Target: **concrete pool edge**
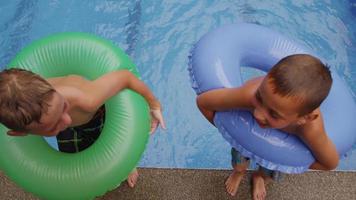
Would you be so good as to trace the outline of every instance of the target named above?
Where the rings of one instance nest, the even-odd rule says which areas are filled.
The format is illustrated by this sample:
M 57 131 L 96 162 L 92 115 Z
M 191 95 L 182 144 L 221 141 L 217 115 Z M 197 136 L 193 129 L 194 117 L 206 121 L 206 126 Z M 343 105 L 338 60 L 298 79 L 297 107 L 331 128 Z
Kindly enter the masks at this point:
M 250 170 L 241 184 L 237 197 L 229 197 L 225 191 L 224 186 L 224 182 L 231 170 L 217 170 L 175 169 L 139 168 L 140 178 L 136 188 L 131 189 L 124 183 L 118 188 L 105 194 L 104 196 L 96 198 L 99 200 L 124 199 L 208 199 L 251 199 L 250 191 L 251 189 L 249 179 L 251 175 Z M 273 183 L 268 186 L 268 194 L 267 199 L 346 199 L 354 199 L 356 196 L 356 188 L 353 183 L 356 183 L 356 172 L 334 171 L 330 172 L 310 171 L 299 175 L 286 175 L 280 183 Z M 34 196 L 18 187 L 0 171 L 0 200 L 14 199 L 37 200 Z

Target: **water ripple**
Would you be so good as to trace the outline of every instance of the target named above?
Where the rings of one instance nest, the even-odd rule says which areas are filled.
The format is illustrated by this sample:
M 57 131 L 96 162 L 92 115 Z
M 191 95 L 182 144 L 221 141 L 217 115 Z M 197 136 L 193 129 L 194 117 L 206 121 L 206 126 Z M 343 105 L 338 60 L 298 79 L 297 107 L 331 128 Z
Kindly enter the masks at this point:
M 8 21 L 4 23 L 0 30 L 0 34 L 4 36 L 1 40 L 1 48 L 3 53 L 0 57 L 0 67 L 4 67 L 19 51 L 22 47 L 28 40 L 28 34 L 32 27 L 33 20 L 37 11 L 36 7 L 38 2 L 35 0 L 31 1 L 27 0 L 23 0 L 18 3 L 15 13 L 12 18 Z

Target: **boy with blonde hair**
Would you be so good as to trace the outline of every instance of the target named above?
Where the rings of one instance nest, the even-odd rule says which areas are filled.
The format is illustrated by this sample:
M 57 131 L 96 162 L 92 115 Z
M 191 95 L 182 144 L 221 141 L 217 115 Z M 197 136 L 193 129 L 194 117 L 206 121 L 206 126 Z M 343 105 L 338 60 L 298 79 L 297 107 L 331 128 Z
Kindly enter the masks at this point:
M 159 124 L 165 129 L 165 125 L 161 111 L 161 105 L 146 85 L 127 70 L 119 70 L 108 73 L 92 81 L 87 80 L 80 76 L 74 75 L 45 79 L 29 71 L 21 69 L 8 69 L 0 72 L 0 122 L 10 129 L 7 134 L 13 136 L 24 136 L 28 134 L 32 134 L 42 136 L 57 136 L 58 142 L 59 150 L 64 152 L 73 153 L 81 151 L 88 147 L 98 138 L 103 126 L 105 110 L 104 104 L 108 99 L 124 89 L 130 89 L 138 93 L 144 97 L 150 107 L 151 119 L 151 134 L 155 131 Z M 134 187 L 137 181 L 138 175 L 136 168 L 129 176 L 127 181 L 130 187 Z

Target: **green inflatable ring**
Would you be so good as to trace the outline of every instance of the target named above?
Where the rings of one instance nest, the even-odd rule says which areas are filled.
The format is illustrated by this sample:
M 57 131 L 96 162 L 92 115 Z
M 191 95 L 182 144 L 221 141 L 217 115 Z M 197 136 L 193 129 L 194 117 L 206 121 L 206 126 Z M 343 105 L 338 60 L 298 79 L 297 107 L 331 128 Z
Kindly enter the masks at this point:
M 42 137 L 37 136 L 15 137 L 6 136 L 7 128 L 0 126 L 0 169 L 16 183 L 26 190 L 44 199 L 91 199 L 104 194 L 108 191 L 113 189 L 126 179 L 131 170 L 137 165 L 148 141 L 150 124 L 148 107 L 143 97 L 131 90 L 123 90 L 117 95 L 108 100 L 105 104 L 106 108 L 106 119 L 102 133 L 96 142 L 86 150 L 75 154 L 62 153 L 51 148 Z M 89 34 L 79 33 L 63 33 L 50 36 L 35 42 L 22 50 L 8 66 L 31 70 L 46 78 L 73 74 L 77 74 L 92 80 L 111 71 L 126 68 L 138 76 L 135 66 L 124 52 L 110 42 Z

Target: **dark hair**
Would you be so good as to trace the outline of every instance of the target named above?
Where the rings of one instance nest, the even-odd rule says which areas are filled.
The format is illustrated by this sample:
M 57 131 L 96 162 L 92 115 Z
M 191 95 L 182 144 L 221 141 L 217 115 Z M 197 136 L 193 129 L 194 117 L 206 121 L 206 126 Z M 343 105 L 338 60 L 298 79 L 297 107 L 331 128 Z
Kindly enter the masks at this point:
M 0 73 L 0 122 L 10 129 L 18 131 L 26 131 L 25 127 L 34 121 L 39 122 L 43 112 L 47 112 L 49 106 L 47 102 L 52 98 L 55 91 L 51 85 L 44 79 L 38 75 L 26 70 L 20 69 L 6 69 Z
M 332 83 L 332 79 L 329 67 L 322 63 L 318 58 L 305 54 L 294 54 L 286 57 L 280 60 L 269 72 L 267 76 L 269 82 L 273 84 L 273 92 L 283 97 L 292 97 L 299 101 L 301 104 L 299 115 L 304 115 L 309 113 L 318 108 L 323 101 L 327 96 L 330 90 Z

